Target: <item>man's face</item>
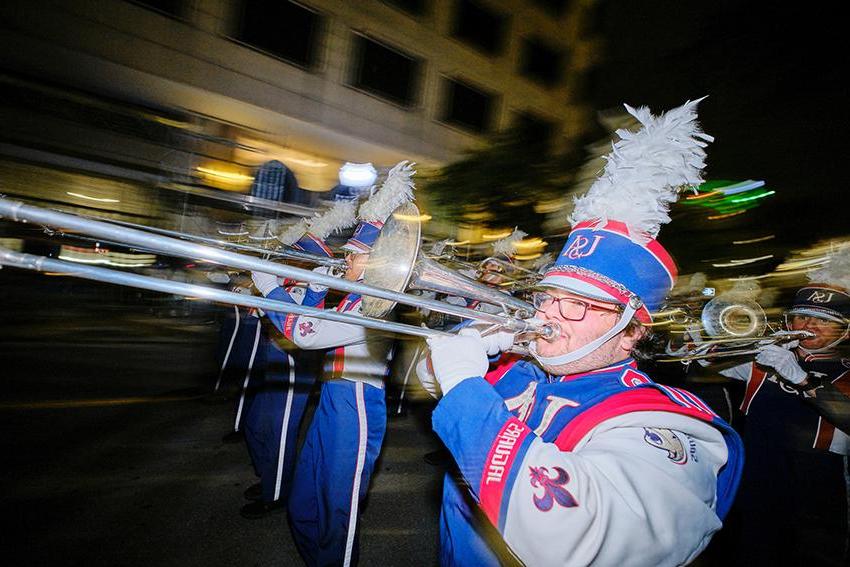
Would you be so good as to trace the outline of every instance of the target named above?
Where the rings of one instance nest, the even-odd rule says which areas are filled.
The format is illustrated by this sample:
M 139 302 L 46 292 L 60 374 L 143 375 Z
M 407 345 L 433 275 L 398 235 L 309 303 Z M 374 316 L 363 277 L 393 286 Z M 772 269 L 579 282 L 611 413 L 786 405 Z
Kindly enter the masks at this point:
M 345 258 L 348 267 L 343 277 L 347 280 L 352 281 L 357 281 L 362 276 L 369 258 L 369 254 L 365 254 L 349 253 Z
M 535 345 L 538 354 L 545 357 L 558 356 L 572 352 L 601 336 L 613 327 L 620 317 L 620 313 L 614 311 L 615 305 L 585 298 L 568 292 L 550 288 L 547 293 L 556 299 L 540 306 L 537 317 L 545 321 L 557 323 L 561 331 L 559 337 L 551 342 L 539 338 Z M 604 367 L 615 363 L 628 357 L 635 343 L 643 332 L 626 335 L 621 332 L 591 353 L 578 360 L 559 366 L 545 369 L 554 375 L 572 374 Z M 589 305 L 582 319 L 577 321 L 563 318 L 558 299 L 580 301 Z
M 800 341 L 800 346 L 807 350 L 815 350 L 827 347 L 837 340 L 844 332 L 846 327 L 839 323 L 816 317 L 807 315 L 788 315 L 787 319 L 790 330 L 800 330 L 812 332 L 816 335 L 812 338 Z

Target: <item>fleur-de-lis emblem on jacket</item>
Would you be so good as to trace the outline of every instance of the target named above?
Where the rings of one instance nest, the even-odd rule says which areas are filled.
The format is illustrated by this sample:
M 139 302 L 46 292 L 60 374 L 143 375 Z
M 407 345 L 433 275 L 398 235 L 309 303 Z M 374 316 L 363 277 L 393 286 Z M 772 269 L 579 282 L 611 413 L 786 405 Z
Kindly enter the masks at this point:
M 560 467 L 554 467 L 554 478 L 549 476 L 549 470 L 545 467 L 529 467 L 530 473 L 530 481 L 533 488 L 541 488 L 544 490 L 542 497 L 535 494 L 533 497 L 534 504 L 540 510 L 544 512 L 551 510 L 555 502 L 564 507 L 577 507 L 578 503 L 573 496 L 563 485 L 567 484 L 570 478 L 568 473 Z

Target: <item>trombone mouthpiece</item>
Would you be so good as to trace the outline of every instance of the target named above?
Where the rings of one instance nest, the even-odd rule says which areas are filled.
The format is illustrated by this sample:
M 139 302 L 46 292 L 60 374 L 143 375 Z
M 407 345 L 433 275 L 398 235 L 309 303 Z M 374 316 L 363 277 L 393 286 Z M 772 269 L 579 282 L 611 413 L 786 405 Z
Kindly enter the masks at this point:
M 553 322 L 545 322 L 540 319 L 534 318 L 524 321 L 527 327 L 523 330 L 516 333 L 516 342 L 520 343 L 529 342 L 538 338 L 541 338 L 547 341 L 552 341 L 556 339 L 560 336 L 560 328 L 558 324 Z
M 556 323 L 546 323 L 539 329 L 538 333 L 539 337 L 547 341 L 553 341 L 560 336 L 560 326 Z

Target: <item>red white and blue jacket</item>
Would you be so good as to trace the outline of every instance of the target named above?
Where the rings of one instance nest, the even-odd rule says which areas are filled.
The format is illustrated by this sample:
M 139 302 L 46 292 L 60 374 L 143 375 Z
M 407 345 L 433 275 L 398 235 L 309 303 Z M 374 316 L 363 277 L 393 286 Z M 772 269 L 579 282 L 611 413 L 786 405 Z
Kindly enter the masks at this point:
M 578 375 L 552 377 L 532 363 L 504 354 L 485 376 L 464 380 L 443 397 L 433 414 L 433 427 L 454 456 L 476 500 L 514 553 L 527 565 L 681 565 L 693 559 L 707 544 L 731 506 L 744 462 L 740 437 L 701 400 L 686 391 L 653 383 L 630 359 L 613 366 Z
M 394 340 L 389 335 L 360 326 L 293 314 L 275 314 L 268 315 L 276 327 L 299 348 L 309 350 L 330 349 L 324 365 L 324 380 L 342 379 L 357 382 L 363 382 L 377 388 L 383 388 L 393 353 Z M 339 312 L 360 315 L 362 297 L 356 294 L 347 294 L 335 309 Z M 284 300 L 277 289 L 267 296 L 272 299 Z

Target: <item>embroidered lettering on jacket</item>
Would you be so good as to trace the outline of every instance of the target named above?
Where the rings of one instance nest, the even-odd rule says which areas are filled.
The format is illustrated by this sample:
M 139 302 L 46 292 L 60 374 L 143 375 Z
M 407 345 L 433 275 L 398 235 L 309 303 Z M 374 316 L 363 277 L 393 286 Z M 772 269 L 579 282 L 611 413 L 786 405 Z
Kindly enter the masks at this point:
M 560 410 L 565 407 L 578 407 L 580 404 L 572 400 L 565 398 L 552 395 L 546 397 L 547 404 L 540 422 L 533 432 L 539 436 L 543 436 Z
M 685 464 L 688 460 L 688 455 L 682 442 L 674 432 L 668 429 L 652 428 L 644 428 L 644 440 L 649 444 L 654 447 L 667 451 L 669 459 L 676 464 Z
M 503 476 L 505 472 L 505 467 L 516 444 L 517 440 L 523 432 L 523 427 L 519 424 L 514 422 L 508 424 L 502 433 L 497 437 L 496 446 L 490 459 L 487 465 L 487 475 L 485 480 L 485 484 L 489 484 L 492 482 L 501 482 Z
M 572 494 L 564 487 L 570 480 L 569 474 L 565 470 L 560 467 L 553 467 L 555 476 L 550 478 L 548 468 L 544 467 L 529 467 L 530 475 L 530 483 L 532 487 L 543 489 L 543 496 L 533 495 L 533 502 L 538 509 L 543 512 L 547 512 L 552 509 L 555 502 L 566 508 L 577 507 L 578 503 Z
M 536 382 L 531 382 L 522 393 L 511 398 L 506 399 L 504 403 L 509 411 L 516 411 L 516 417 L 525 423 L 533 408 L 537 384 Z

